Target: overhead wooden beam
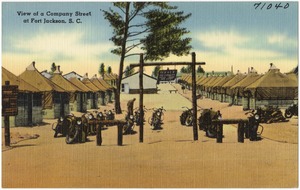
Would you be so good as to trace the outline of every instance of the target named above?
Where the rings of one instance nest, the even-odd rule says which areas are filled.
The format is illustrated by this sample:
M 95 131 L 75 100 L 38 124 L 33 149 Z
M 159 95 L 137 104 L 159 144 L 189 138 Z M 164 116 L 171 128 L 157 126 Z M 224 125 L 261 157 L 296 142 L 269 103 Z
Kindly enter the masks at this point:
M 146 66 L 166 66 L 181 65 L 191 65 L 191 62 L 150 62 L 150 63 L 148 62 L 143 64 L 144 68 Z M 134 68 L 135 67 L 139 67 L 140 65 L 140 63 L 133 63 L 135 64 L 130 64 L 130 69 Z M 207 63 L 203 62 L 195 62 L 195 65 L 204 65 Z

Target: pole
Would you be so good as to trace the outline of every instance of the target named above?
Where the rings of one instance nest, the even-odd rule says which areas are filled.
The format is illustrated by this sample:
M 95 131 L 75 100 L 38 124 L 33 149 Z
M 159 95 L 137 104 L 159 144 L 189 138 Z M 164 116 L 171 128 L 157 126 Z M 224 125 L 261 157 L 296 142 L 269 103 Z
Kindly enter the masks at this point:
M 101 146 L 102 144 L 102 134 L 101 130 L 103 126 L 103 124 L 99 124 L 97 128 L 96 140 L 96 144 L 97 146 Z
M 243 121 L 239 121 L 238 124 L 238 142 L 243 143 L 244 143 L 244 122 Z
M 192 65 L 191 63 L 192 69 L 192 98 L 193 114 L 193 133 L 194 141 L 198 140 L 198 136 L 197 123 L 197 106 L 196 89 L 196 77 L 195 70 L 196 56 L 195 52 L 192 52 Z
M 118 124 L 117 126 L 118 132 L 118 140 L 117 144 L 120 146 L 122 146 L 123 142 L 123 125 L 122 124 Z
M 144 62 L 143 58 L 143 54 L 140 54 L 140 59 L 139 76 L 139 89 L 140 87 L 139 97 L 140 101 L 139 99 L 140 118 L 141 122 L 140 121 L 139 133 L 140 131 L 139 142 L 141 142 L 142 144 L 143 140 L 143 135 L 144 129 L 143 131 L 144 126 L 144 122 L 143 120 L 144 116 L 143 103 L 143 66 Z
M 9 127 L 10 123 L 9 120 L 9 116 L 4 116 L 5 134 L 5 146 L 10 146 L 10 125 Z M 10 85 L 10 81 L 5 81 L 5 85 L 8 86 Z

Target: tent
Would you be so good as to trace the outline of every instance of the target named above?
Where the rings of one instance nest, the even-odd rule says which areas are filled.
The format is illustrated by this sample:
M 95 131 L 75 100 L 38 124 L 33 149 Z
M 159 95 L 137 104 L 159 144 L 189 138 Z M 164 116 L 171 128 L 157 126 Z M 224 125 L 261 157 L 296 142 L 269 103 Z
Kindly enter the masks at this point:
M 252 100 L 250 107 L 250 109 L 254 109 L 258 106 L 267 105 L 279 105 L 284 107 L 289 105 L 295 101 L 298 97 L 298 81 L 297 81 L 286 75 L 281 73 L 279 69 L 278 69 L 271 63 L 271 67 L 267 73 L 263 76 L 245 88 L 245 90 Z
M 53 73 L 50 79 L 52 82 L 59 86 L 63 89 L 68 92 L 69 100 L 69 107 L 70 111 L 77 111 L 77 106 L 78 102 L 80 105 L 81 103 L 80 93 L 82 90 L 75 86 L 70 82 L 62 76 L 62 72 L 60 70 L 60 66 L 57 66 L 57 68 Z
M 246 77 L 234 85 L 230 88 L 232 90 L 234 97 L 234 103 L 237 105 L 243 105 L 244 109 L 249 109 L 249 100 L 250 102 L 249 98 L 245 97 L 244 94 L 244 89 L 251 84 L 263 76 L 263 75 L 256 74 L 258 73 L 252 68 L 252 70 L 248 73 Z
M 102 85 L 98 79 L 97 76 L 98 75 L 94 75 L 90 80 L 100 91 L 100 95 L 98 99 L 99 102 L 98 103 L 102 105 L 106 105 L 108 101 L 108 88 Z M 107 99 L 106 97 L 107 94 Z
M 92 92 L 88 93 L 87 99 L 88 99 L 87 109 L 98 109 L 97 101 L 98 103 L 98 97 L 101 92 L 103 92 L 104 91 L 100 89 L 91 82 L 88 77 L 88 73 L 87 73 L 83 76 L 82 83 L 92 90 Z
M 63 89 L 39 73 L 39 72 L 35 67 L 35 62 L 32 62 L 26 69 L 24 72 L 19 75 L 19 77 L 25 81 L 41 91 L 43 95 L 42 101 L 43 99 L 42 105 L 44 114 L 43 118 L 57 118 L 64 115 L 69 114 L 69 100 L 68 93 Z
M 92 93 L 93 91 L 84 84 L 81 81 L 79 77 L 78 79 L 75 75 L 74 77 L 68 78 L 68 81 L 72 83 L 75 86 L 81 90 L 80 93 L 80 101 L 78 105 L 77 103 L 77 110 L 81 112 L 85 112 L 87 111 L 87 107 L 88 101 L 87 99 L 88 93 Z
M 224 84 L 222 85 L 221 89 L 221 93 L 224 97 L 224 101 L 226 102 L 230 102 L 232 105 L 234 100 L 233 98 L 233 94 L 234 95 L 232 90 L 230 88 L 237 83 L 246 77 L 247 76 L 243 74 L 238 71 L 236 75 L 231 79 Z
M 5 85 L 5 81 L 9 81 L 11 86 L 12 85 L 17 85 L 18 87 L 18 94 L 17 98 L 18 114 L 15 116 L 10 117 L 10 126 L 29 126 L 36 125 L 42 122 L 43 117 L 42 116 L 42 95 L 40 91 L 36 88 L 18 77 L 4 68 L 2 66 L 2 85 Z

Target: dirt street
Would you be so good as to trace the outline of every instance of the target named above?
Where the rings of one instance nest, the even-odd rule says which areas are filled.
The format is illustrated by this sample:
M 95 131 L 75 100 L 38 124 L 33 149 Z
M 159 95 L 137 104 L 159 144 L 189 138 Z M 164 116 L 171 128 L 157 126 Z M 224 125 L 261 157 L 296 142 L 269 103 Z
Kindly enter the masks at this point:
M 160 90 L 158 94 L 150 95 L 144 95 L 144 105 L 148 108 L 159 107 L 163 106 L 166 110 L 164 117 L 163 130 L 152 131 L 147 121 L 151 114 L 151 110 L 146 111 L 146 120 L 144 128 L 144 143 L 139 143 L 139 127 L 135 127 L 136 134 L 123 136 L 123 146 L 117 146 L 117 127 L 113 126 L 102 132 L 103 141 L 102 146 L 96 146 L 96 136 L 89 136 L 90 142 L 69 145 L 65 143 L 65 138 L 53 138 L 54 132 L 51 127 L 56 120 L 44 120 L 44 125 L 33 127 L 19 127 L 11 128 L 13 143 L 10 148 L 3 147 L 4 142 L 4 132 L 2 128 L 2 187 L 27 188 L 85 187 L 106 188 L 128 188 L 132 187 L 139 188 L 214 188 L 218 187 L 229 188 L 255 188 L 259 187 L 278 188 L 292 188 L 298 187 L 298 117 L 293 117 L 288 123 L 272 124 L 266 124 L 262 140 L 255 142 L 245 139 L 245 143 L 237 143 L 237 126 L 225 125 L 223 143 L 216 143 L 216 139 L 206 137 L 204 131 L 198 131 L 199 141 L 193 141 L 193 132 L 192 127 L 180 126 L 179 118 L 184 106 L 191 107 L 191 92 L 187 91 L 183 94 L 178 85 L 165 84 L 159 86 Z M 200 107 L 219 109 L 225 118 L 233 118 L 246 117 L 240 106 L 234 106 L 207 99 L 202 99 L 197 102 Z M 139 100 L 137 95 L 121 94 L 122 109 L 126 110 L 126 104 L 129 99 L 136 98 L 135 107 L 138 107 Z M 169 93 L 169 88 L 179 88 L 178 93 Z M 100 110 L 113 108 L 113 104 L 100 108 Z M 125 112 L 121 115 L 117 115 L 117 118 L 124 118 Z

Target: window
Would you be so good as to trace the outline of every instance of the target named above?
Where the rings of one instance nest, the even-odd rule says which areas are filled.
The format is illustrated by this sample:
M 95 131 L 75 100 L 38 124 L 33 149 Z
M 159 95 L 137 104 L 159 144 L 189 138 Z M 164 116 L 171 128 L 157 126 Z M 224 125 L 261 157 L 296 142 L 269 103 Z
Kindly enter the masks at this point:
M 122 82 L 121 87 L 121 92 L 124 92 L 125 90 L 125 86 Z

